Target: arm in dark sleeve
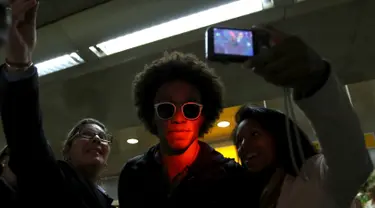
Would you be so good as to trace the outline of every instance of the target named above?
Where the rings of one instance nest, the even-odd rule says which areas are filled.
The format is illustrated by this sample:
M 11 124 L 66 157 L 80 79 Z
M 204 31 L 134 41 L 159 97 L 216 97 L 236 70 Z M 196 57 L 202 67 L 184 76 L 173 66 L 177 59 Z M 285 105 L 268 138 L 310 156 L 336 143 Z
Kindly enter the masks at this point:
M 48 182 L 42 184 L 41 181 L 52 181 L 55 186 L 62 181 L 62 174 L 52 151 L 46 140 L 43 130 L 41 112 L 39 102 L 39 95 L 38 76 L 35 67 L 31 67 L 21 79 L 10 80 L 8 75 L 3 71 L 3 75 L 8 81 L 6 85 L 1 112 L 1 116 L 3 128 L 8 145 L 11 151 L 12 165 L 12 169 L 19 178 L 26 182 L 30 183 L 31 186 L 34 180 L 39 185 L 48 184 Z
M 141 190 L 141 187 L 138 180 L 137 181 L 136 171 L 128 162 L 124 167 L 122 170 L 120 174 L 118 186 L 118 193 L 119 207 L 122 208 L 130 208 L 145 207 L 145 206 L 147 202 L 143 201 L 148 199 L 143 199 L 143 198 Z
M 6 205 L 14 205 L 15 203 L 16 197 L 16 193 L 14 189 L 4 180 L 6 179 L 0 178 L 0 195 L 2 200 L 0 200 L 0 203 L 6 207 L 8 206 Z

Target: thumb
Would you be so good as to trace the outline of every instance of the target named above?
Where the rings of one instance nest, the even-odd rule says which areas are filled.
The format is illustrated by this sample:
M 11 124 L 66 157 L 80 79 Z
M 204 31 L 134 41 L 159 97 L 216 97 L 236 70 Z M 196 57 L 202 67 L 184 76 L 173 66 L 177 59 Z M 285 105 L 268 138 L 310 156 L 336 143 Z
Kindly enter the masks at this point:
M 249 69 L 253 70 L 253 67 L 251 58 L 249 59 L 245 62 L 242 64 L 242 68 Z

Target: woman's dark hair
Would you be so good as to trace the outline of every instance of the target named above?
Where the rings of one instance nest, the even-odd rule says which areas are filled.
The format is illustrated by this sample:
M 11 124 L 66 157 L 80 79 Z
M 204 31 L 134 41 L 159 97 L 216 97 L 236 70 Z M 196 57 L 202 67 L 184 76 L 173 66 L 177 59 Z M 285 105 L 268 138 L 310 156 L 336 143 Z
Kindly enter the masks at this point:
M 293 160 L 291 157 L 286 126 L 286 115 L 279 111 L 262 107 L 255 107 L 248 104 L 242 106 L 238 111 L 235 116 L 236 126 L 232 134 L 232 137 L 236 146 L 238 146 L 239 142 L 240 142 L 237 137 L 238 126 L 242 121 L 250 119 L 255 121 L 259 123 L 261 127 L 271 135 L 274 139 L 276 151 L 276 157 L 284 168 L 287 173 L 291 175 L 296 176 L 297 174 L 293 164 Z M 304 162 L 300 156 L 298 148 L 297 138 L 295 133 L 294 124 L 298 132 L 301 145 L 304 154 L 304 158 L 307 159 L 319 153 L 312 144 L 308 137 L 301 129 L 301 128 L 290 119 L 288 118 L 289 125 L 290 129 L 290 134 L 294 156 L 297 167 L 300 170 Z
M 138 116 L 145 126 L 152 134 L 157 135 L 157 129 L 153 122 L 154 114 L 154 100 L 157 90 L 164 84 L 171 81 L 179 80 L 184 81 L 196 87 L 200 93 L 201 99 L 201 104 L 203 105 L 202 114 L 204 116 L 205 120 L 200 129 L 199 136 L 203 136 L 213 125 L 218 118 L 223 108 L 223 86 L 219 77 L 215 74 L 213 69 L 208 67 L 207 64 L 201 61 L 195 56 L 191 54 L 186 54 L 178 52 L 173 52 L 171 53 L 165 53 L 163 57 L 154 61 L 150 65 L 146 65 L 144 70 L 138 74 L 136 76 L 133 82 L 133 94 Z

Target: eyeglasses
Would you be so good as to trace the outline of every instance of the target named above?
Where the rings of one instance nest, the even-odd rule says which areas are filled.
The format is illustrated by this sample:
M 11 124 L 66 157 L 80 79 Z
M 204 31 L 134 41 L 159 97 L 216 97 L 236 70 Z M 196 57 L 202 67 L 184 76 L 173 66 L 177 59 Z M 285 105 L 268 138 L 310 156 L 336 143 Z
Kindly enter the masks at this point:
M 76 133 L 75 137 L 78 137 L 84 139 L 93 139 L 97 137 L 103 143 L 107 144 L 111 144 L 113 139 L 113 136 L 109 134 L 102 132 L 95 132 L 91 130 L 85 129 L 83 129 Z
M 177 108 L 175 104 L 170 102 L 162 102 L 154 105 L 155 110 L 158 117 L 163 120 L 168 120 L 172 118 L 175 114 L 177 110 Z M 180 108 L 183 115 L 187 120 L 194 120 L 198 118 L 201 114 L 203 106 L 203 105 L 200 104 L 195 102 L 189 102 L 182 104 Z

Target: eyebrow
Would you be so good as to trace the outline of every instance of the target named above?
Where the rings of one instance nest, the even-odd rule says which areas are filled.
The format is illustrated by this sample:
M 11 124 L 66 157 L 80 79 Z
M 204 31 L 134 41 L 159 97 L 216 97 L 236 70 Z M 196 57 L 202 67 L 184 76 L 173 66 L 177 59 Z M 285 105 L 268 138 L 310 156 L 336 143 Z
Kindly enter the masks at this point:
M 189 98 L 182 102 L 176 102 L 171 99 L 158 99 L 154 101 L 155 103 L 168 102 L 175 104 L 184 104 L 189 102 L 193 102 L 200 103 L 199 99 L 196 98 L 192 99 L 194 98 Z

